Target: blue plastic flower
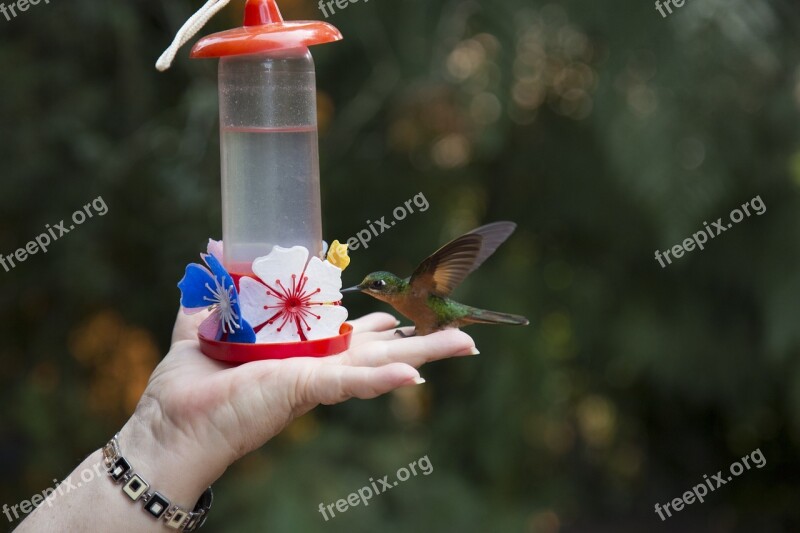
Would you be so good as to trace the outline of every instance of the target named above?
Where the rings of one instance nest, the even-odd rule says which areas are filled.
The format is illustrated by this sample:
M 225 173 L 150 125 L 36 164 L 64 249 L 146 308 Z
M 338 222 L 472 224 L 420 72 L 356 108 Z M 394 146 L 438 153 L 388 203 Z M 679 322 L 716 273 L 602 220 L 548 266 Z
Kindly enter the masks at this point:
M 199 330 L 203 336 L 219 340 L 224 338 L 227 342 L 254 343 L 256 339 L 255 332 L 248 322 L 242 318 L 238 294 L 233 279 L 224 268 L 218 258 L 211 254 L 200 254 L 208 268 L 196 263 L 188 264 L 184 276 L 178 284 L 181 294 L 181 304 L 187 314 L 194 314 L 207 308 L 211 309 L 211 315 L 200 325 Z

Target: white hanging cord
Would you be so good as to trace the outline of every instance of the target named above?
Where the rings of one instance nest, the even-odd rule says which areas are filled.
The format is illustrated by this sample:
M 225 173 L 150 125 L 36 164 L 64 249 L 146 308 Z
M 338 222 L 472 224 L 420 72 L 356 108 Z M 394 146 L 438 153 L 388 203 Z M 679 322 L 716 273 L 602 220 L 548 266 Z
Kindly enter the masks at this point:
M 190 17 L 178 31 L 169 47 L 165 50 L 156 63 L 156 69 L 162 72 L 168 69 L 171 65 L 179 49 L 195 35 L 211 18 L 228 4 L 230 0 L 208 0 L 195 14 Z

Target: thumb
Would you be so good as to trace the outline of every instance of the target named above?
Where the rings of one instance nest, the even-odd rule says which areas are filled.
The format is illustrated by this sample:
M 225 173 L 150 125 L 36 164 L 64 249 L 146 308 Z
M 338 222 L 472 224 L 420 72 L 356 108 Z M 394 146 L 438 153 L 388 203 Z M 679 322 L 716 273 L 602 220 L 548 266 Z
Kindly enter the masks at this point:
M 199 312 L 187 314 L 185 309 L 180 307 L 178 313 L 173 331 L 171 344 L 186 340 L 196 340 L 199 325 L 208 317 L 210 313 L 207 309 L 203 309 Z

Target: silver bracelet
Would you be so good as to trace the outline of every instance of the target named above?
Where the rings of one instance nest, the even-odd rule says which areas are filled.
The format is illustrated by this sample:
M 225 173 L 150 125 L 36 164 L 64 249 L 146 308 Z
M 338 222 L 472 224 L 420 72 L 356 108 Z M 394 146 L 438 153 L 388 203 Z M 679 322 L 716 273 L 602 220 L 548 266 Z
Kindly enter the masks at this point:
M 102 448 L 104 464 L 112 481 L 117 484 L 123 483 L 122 490 L 133 502 L 139 501 L 143 502 L 145 511 L 157 520 L 163 520 L 166 526 L 172 529 L 188 532 L 194 531 L 204 524 L 213 501 L 213 493 L 211 487 L 205 490 L 192 511 L 187 511 L 176 505 L 172 505 L 168 499 L 158 492 L 151 491 L 150 486 L 145 480 L 135 473 L 129 462 L 121 455 L 118 440 L 118 433 Z

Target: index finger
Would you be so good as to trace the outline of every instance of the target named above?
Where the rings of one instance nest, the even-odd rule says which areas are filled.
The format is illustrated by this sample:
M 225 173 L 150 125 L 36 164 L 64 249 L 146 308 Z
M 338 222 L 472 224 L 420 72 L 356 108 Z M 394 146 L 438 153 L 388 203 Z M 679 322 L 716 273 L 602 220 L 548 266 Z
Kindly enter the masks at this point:
M 417 336 L 398 339 L 369 341 L 358 345 L 341 354 L 341 361 L 347 364 L 357 366 L 379 366 L 394 363 L 404 363 L 414 367 L 418 367 L 426 363 L 454 356 L 474 355 L 479 353 L 472 339 L 468 334 L 456 329 L 434 332 L 424 336 Z
M 374 312 L 348 322 L 353 326 L 353 333 L 356 334 L 366 332 L 371 332 L 384 331 L 396 327 L 400 323 L 395 317 L 390 314 L 382 312 Z

